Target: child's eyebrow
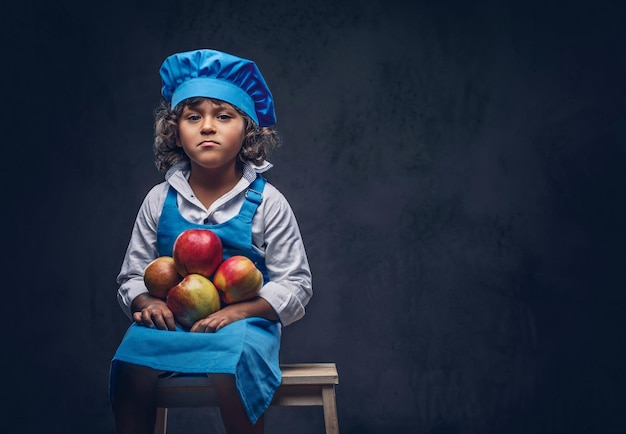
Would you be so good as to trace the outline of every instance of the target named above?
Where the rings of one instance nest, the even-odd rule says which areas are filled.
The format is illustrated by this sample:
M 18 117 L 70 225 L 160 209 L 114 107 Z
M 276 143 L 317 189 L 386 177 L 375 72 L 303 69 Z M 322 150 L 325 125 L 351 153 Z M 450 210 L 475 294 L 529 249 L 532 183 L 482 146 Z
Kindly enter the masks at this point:
M 231 105 L 225 102 L 219 101 L 212 101 L 213 108 L 217 110 L 231 110 L 236 111 L 236 109 Z M 187 108 L 190 110 L 197 110 L 198 108 L 202 103 L 202 101 L 198 102 L 196 102 L 192 104 L 188 104 L 185 108 Z
M 221 103 L 214 103 L 215 108 L 219 110 L 231 110 L 236 111 L 236 110 L 233 106 L 229 104 L 224 102 L 219 102 Z

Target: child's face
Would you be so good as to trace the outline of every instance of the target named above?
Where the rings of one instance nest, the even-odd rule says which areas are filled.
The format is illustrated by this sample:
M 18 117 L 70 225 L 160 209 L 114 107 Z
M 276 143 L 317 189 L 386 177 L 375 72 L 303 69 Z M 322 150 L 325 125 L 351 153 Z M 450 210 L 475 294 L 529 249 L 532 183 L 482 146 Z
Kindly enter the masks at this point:
M 191 161 L 192 167 L 196 166 L 207 169 L 227 169 L 235 167 L 238 154 L 243 143 L 245 128 L 245 120 L 231 104 L 204 99 L 199 103 L 184 108 L 180 117 L 178 125 L 179 139 L 177 145 L 183 148 Z

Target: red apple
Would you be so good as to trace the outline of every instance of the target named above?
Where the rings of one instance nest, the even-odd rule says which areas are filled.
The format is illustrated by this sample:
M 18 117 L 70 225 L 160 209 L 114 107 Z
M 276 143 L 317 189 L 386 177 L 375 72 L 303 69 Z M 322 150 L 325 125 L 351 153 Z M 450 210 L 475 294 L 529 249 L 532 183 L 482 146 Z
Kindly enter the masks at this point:
M 189 229 L 181 233 L 174 242 L 173 249 L 173 256 L 175 264 L 179 274 L 183 276 L 190 274 L 200 274 L 208 278 L 213 274 L 222 261 L 223 257 L 223 247 L 220 238 L 212 231 L 205 229 Z
M 178 284 L 169 290 L 166 300 L 166 304 L 172 312 L 177 322 L 184 326 L 189 328 L 197 321 L 215 312 L 220 309 L 220 300 L 218 291 L 211 281 L 207 278 L 199 274 L 189 274 Z
M 150 294 L 161 299 L 165 299 L 169 290 L 180 282 L 183 278 L 177 271 L 175 266 L 174 259 L 169 256 L 162 256 L 155 259 L 147 265 L 144 271 L 144 282 Z
M 223 261 L 215 273 L 213 280 L 214 284 L 220 291 L 220 298 L 226 303 L 233 303 L 253 298 L 257 295 L 263 284 L 263 278 L 262 274 L 251 260 L 244 256 L 233 256 Z

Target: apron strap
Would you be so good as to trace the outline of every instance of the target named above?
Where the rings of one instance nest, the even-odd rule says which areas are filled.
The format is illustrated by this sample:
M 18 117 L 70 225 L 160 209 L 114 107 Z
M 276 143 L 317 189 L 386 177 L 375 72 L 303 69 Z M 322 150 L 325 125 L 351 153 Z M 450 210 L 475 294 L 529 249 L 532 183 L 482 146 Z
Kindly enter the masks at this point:
M 266 180 L 262 175 L 258 175 L 254 182 L 251 183 L 245 194 L 245 198 L 239 213 L 239 217 L 246 222 L 251 222 L 255 212 L 262 201 L 262 194 L 265 188 Z

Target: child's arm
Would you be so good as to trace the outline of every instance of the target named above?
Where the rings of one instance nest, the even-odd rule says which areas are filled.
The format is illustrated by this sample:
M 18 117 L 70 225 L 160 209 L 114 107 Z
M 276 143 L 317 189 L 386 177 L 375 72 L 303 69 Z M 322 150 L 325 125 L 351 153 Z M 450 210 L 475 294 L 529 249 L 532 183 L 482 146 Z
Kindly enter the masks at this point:
M 119 285 L 117 296 L 118 302 L 129 319 L 134 320 L 135 310 L 133 306 L 135 298 L 148 293 L 143 278 L 145 267 L 158 256 L 156 244 L 156 234 L 160 213 L 168 188 L 167 184 L 163 183 L 152 188 L 145 198 L 138 212 L 120 272 L 116 280 Z
M 195 323 L 190 330 L 192 332 L 214 332 L 233 322 L 247 318 L 254 317 L 259 317 L 274 321 L 278 321 L 278 317 L 276 313 L 269 303 L 261 297 L 257 297 L 253 299 L 229 305 L 223 308 L 203 319 Z
M 269 183 L 265 189 L 263 201 L 259 207 L 263 209 L 263 221 L 264 229 L 263 238 L 256 241 L 256 246 L 263 246 L 265 253 L 265 262 L 270 280 L 260 289 L 259 296 L 267 301 L 276 313 L 283 326 L 291 324 L 305 315 L 305 308 L 312 295 L 312 277 L 302 237 L 293 211 L 284 196 Z

